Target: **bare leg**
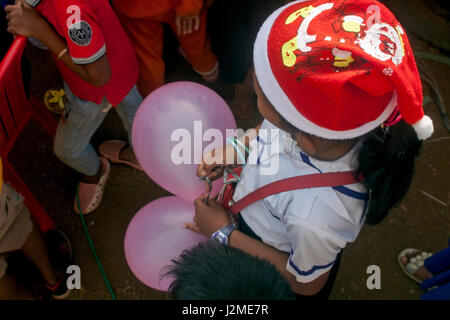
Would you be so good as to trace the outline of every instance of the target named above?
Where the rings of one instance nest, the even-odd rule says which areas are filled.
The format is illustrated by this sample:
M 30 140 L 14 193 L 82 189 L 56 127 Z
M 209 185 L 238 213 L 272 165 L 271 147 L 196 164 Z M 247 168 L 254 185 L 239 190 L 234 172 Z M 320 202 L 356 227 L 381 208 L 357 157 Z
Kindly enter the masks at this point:
M 24 255 L 37 267 L 46 283 L 50 285 L 54 285 L 57 280 L 57 276 L 53 268 L 49 259 L 45 243 L 39 229 L 37 227 L 33 222 L 33 228 L 24 244 L 21 249 Z
M 234 108 L 234 113 L 237 117 L 244 118 L 248 118 L 252 116 L 253 112 L 253 106 L 252 99 L 253 95 L 252 76 L 253 72 L 250 68 L 244 82 L 235 84 L 235 97 L 231 103 Z
M 7 273 L 0 280 L 0 300 L 28 300 L 35 299 L 30 292 L 28 292 L 19 282 L 18 284 L 17 280 L 11 275 Z
M 100 162 L 101 164 L 99 169 L 96 175 L 92 176 L 84 176 L 82 180 L 82 182 L 90 184 L 97 184 L 100 180 L 100 179 L 105 172 L 106 169 L 102 163 L 103 162 Z

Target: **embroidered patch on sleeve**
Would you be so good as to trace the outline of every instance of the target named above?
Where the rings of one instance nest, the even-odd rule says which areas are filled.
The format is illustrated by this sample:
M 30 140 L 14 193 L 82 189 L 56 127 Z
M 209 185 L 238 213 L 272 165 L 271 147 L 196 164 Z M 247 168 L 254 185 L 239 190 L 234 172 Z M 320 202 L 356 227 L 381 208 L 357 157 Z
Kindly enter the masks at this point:
M 76 44 L 80 46 L 87 46 L 90 44 L 92 37 L 92 29 L 90 25 L 85 21 L 79 21 L 79 22 L 72 24 L 68 30 L 69 35 L 71 40 Z

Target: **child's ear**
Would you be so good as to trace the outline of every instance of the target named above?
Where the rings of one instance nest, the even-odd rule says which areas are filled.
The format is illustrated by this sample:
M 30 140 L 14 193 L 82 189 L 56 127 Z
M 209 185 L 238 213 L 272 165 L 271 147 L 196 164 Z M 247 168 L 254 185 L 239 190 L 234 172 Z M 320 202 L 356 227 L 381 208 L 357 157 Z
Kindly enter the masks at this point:
M 294 133 L 294 139 L 303 151 L 309 155 L 313 156 L 317 153 L 317 148 L 314 139 L 310 136 L 299 131 L 298 131 Z

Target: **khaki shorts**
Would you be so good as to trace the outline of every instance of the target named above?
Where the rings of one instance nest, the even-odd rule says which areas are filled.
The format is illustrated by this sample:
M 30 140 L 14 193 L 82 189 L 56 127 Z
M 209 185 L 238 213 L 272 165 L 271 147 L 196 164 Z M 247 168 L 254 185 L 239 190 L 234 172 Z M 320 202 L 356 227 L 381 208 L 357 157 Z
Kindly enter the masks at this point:
M 5 260 L 5 253 L 6 253 L 20 249 L 23 245 L 31 232 L 33 226 L 28 209 L 25 205 L 23 197 L 15 191 L 12 187 L 5 183 L 3 183 L 0 199 L 0 280 L 4 275 L 7 268 L 7 264 Z

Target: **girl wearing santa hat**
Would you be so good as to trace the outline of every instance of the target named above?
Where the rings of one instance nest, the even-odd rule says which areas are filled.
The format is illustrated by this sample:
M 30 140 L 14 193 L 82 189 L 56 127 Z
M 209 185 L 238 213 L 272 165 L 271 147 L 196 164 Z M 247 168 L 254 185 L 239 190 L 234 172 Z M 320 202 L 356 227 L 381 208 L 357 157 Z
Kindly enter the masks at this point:
M 194 223 L 185 223 L 187 228 L 269 261 L 285 276 L 298 298 L 307 296 L 327 298 L 331 290 L 339 265 L 341 253 L 346 244 L 355 240 L 364 223 L 378 224 L 404 196 L 412 179 L 415 158 L 423 141 L 433 133 L 432 121 L 422 111 L 422 89 L 415 61 L 405 32 L 392 13 L 381 4 L 373 0 L 293 1 L 274 12 L 261 27 L 254 46 L 255 91 L 258 96 L 258 107 L 265 120 L 253 133 L 234 141 L 223 149 L 206 154 L 196 173 L 202 177 L 217 179 L 219 163 L 210 160 L 223 154 L 236 161 L 248 147 L 249 155 L 231 200 L 205 202 L 205 196 L 197 198 Z M 232 212 L 238 211 L 239 226 L 231 223 L 223 204 Z M 266 168 L 276 162 L 278 169 L 268 174 Z

